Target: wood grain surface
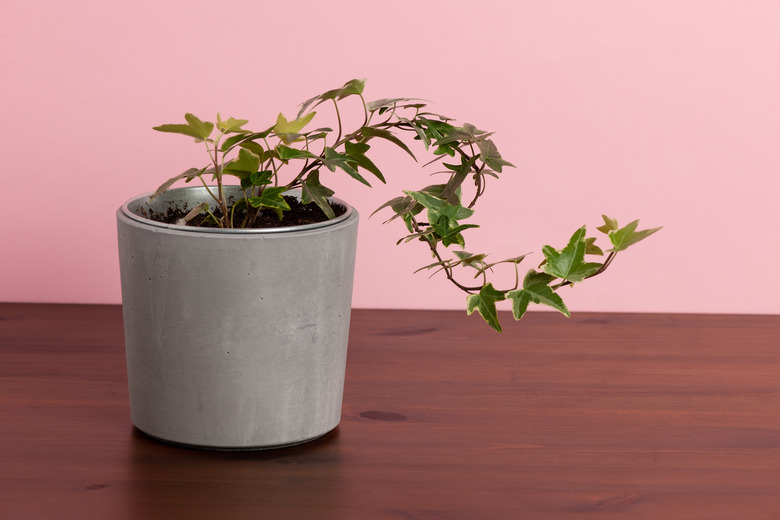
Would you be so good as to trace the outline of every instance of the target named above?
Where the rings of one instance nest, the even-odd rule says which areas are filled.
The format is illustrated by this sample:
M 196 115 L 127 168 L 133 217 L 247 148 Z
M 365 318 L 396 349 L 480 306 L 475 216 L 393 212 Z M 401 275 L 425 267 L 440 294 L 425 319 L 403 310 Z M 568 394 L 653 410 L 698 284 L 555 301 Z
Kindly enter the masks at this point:
M 551 313 L 532 313 L 516 324 L 506 315 L 504 334 L 493 333 L 476 317 L 459 312 L 354 310 L 342 423 L 335 431 L 309 445 L 266 452 L 207 452 L 171 446 L 150 439 L 132 427 L 129 416 L 120 307 L 0 303 L 0 520 L 50 519 L 315 519 L 482 520 L 505 519 L 780 519 L 780 316 L 629 314 L 577 314 L 570 319 Z

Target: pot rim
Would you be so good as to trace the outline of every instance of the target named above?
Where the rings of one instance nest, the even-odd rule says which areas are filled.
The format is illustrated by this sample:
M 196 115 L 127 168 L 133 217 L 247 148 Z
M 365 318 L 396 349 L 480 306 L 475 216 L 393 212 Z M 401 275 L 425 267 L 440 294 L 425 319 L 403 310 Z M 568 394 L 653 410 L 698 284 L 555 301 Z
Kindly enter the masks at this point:
M 345 213 L 327 221 L 309 224 L 267 228 L 234 229 L 214 228 L 207 228 L 165 223 L 149 219 L 136 212 L 150 208 L 150 198 L 154 192 L 149 192 L 127 200 L 120 208 L 121 213 L 131 219 L 146 225 L 166 229 L 185 232 L 219 234 L 272 234 L 311 230 L 331 226 L 344 221 L 348 219 L 354 211 L 351 205 L 337 197 L 328 197 L 329 201 L 340 205 L 346 208 Z M 158 197 L 163 204 L 178 203 L 185 202 L 187 198 L 177 197 L 177 193 L 184 193 L 203 192 L 202 200 L 208 200 L 209 196 L 205 187 L 193 186 L 187 187 L 171 188 Z M 301 200 L 301 189 L 287 190 L 283 195 L 291 195 Z M 234 185 L 227 185 L 222 188 L 235 192 L 240 191 L 240 186 Z M 215 185 L 208 188 L 217 188 Z

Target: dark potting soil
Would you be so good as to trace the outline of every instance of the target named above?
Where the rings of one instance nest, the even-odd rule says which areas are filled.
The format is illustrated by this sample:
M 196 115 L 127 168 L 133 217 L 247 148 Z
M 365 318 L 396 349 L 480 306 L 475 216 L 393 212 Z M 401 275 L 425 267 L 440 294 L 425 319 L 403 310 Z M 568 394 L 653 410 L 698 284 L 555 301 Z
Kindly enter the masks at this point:
M 283 213 L 283 219 L 280 219 L 276 212 L 265 207 L 254 221 L 250 228 L 268 228 L 304 225 L 327 221 L 329 219 L 315 203 L 305 204 L 301 203 L 297 198 L 284 196 L 291 209 Z M 152 220 L 172 224 L 179 222 L 185 217 L 189 210 L 185 208 L 169 208 L 165 214 L 152 211 L 142 216 Z M 202 213 L 185 224 L 189 227 L 219 227 L 211 218 L 208 213 Z M 239 228 L 246 215 L 246 209 L 237 209 L 233 217 L 234 225 Z M 332 204 L 331 206 L 336 216 L 340 216 L 346 212 L 346 207 L 339 204 Z M 212 212 L 218 219 L 223 215 L 220 209 Z M 235 201 L 229 200 L 229 205 Z M 253 212 L 258 211 L 252 207 Z

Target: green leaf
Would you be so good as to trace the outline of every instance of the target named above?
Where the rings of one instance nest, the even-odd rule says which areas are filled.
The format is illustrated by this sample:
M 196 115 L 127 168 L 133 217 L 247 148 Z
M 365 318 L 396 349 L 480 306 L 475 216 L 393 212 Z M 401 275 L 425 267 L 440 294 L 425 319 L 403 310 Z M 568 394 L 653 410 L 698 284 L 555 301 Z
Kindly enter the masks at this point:
M 596 239 L 595 237 L 586 238 L 586 245 L 585 254 L 603 256 L 603 251 L 600 247 L 595 244 Z
M 243 134 L 245 133 L 233 136 L 223 141 L 220 147 L 221 151 L 226 152 L 233 148 L 235 146 L 241 144 L 246 146 L 251 145 L 261 146 L 254 141 L 258 139 L 262 139 L 268 136 L 273 129 L 273 127 L 261 132 Z
M 199 132 L 196 131 L 188 125 L 184 124 L 164 124 L 157 126 L 153 127 L 154 130 L 162 132 L 171 133 L 175 133 L 189 136 L 201 141 L 203 140 Z
M 387 130 L 364 125 L 359 131 L 366 139 L 377 137 L 387 140 L 399 147 L 411 156 L 416 162 L 416 158 L 408 146 L 391 132 Z
M 185 114 L 185 119 L 188 123 L 191 128 L 198 134 L 201 139 L 206 140 L 211 134 L 214 128 L 214 124 L 210 122 L 205 122 L 201 120 L 191 113 Z
M 384 176 L 378 168 L 365 154 L 371 147 L 366 143 L 353 143 L 348 140 L 345 144 L 345 153 L 354 163 L 375 175 L 382 183 L 386 183 Z
M 465 247 L 465 241 L 461 233 L 463 231 L 467 229 L 480 227 L 477 225 L 472 224 L 464 225 L 459 225 L 455 220 L 445 216 L 441 216 L 434 224 L 432 221 L 431 225 L 437 236 L 441 239 L 442 243 L 445 247 L 455 244 Z
M 223 121 L 219 113 L 217 115 L 217 127 L 224 133 L 230 133 L 239 132 L 246 133 L 249 132 L 240 128 L 250 121 L 243 119 L 237 119 L 230 117 L 227 121 Z
M 572 282 L 578 282 L 583 280 L 590 275 L 596 272 L 601 266 L 601 264 L 595 263 L 585 263 L 584 258 L 586 247 L 585 237 L 586 229 L 584 225 L 573 234 L 568 244 L 562 251 L 558 251 L 550 246 L 544 246 L 543 251 L 546 261 L 543 267 L 544 271 L 549 274 Z
M 249 175 L 258 171 L 260 163 L 260 158 L 252 152 L 244 148 L 240 148 L 239 151 L 238 156 L 223 166 L 223 174 L 233 175 L 242 178 L 248 177 Z
M 360 80 L 358 79 L 353 79 L 345 83 L 340 92 L 337 99 L 340 100 L 351 95 L 359 95 L 363 93 L 365 85 L 365 79 Z
M 410 191 L 404 190 L 404 193 L 409 196 L 429 210 L 441 210 L 448 205 L 446 201 L 427 192 L 423 191 Z
M 358 173 L 358 172 L 352 165 L 351 158 L 347 155 L 338 153 L 337 151 L 329 147 L 325 147 L 324 153 L 324 157 L 322 161 L 325 166 L 333 172 L 336 168 L 340 168 L 353 178 L 370 187 L 370 183 Z
M 307 204 L 314 202 L 321 209 L 329 219 L 335 218 L 335 213 L 326 199 L 332 196 L 335 192 L 321 184 L 319 178 L 319 170 L 315 170 L 308 175 L 303 181 L 302 186 L 302 203 Z
M 460 263 L 468 267 L 472 267 L 475 269 L 482 269 L 483 261 L 487 255 L 483 253 L 477 254 L 470 253 L 467 251 L 453 251 L 453 254 L 460 259 Z
M 169 179 L 160 186 L 157 189 L 149 199 L 153 200 L 168 189 L 178 181 L 184 179 L 188 182 L 198 176 L 203 174 L 206 170 L 206 167 L 200 169 L 196 168 L 190 168 L 179 174 Z
M 547 305 L 557 310 L 569 318 L 570 314 L 562 299 L 561 299 L 548 284 L 556 278 L 549 274 L 537 272 L 533 270 L 529 270 L 523 281 L 523 288 L 509 292 L 505 295 L 512 301 L 514 318 L 517 320 L 521 319 L 530 303 L 542 304 Z
M 252 186 L 264 186 L 272 183 L 273 179 L 273 172 L 270 170 L 262 170 L 264 171 L 253 172 L 249 177 Z
M 282 195 L 287 189 L 284 187 L 268 187 L 263 190 L 259 196 L 249 198 L 249 202 L 252 207 L 267 207 L 273 209 L 287 211 L 291 208 Z
M 454 169 L 455 173 L 452 174 L 441 195 L 445 199 L 451 204 L 459 204 L 460 198 L 457 194 L 459 189 L 469 174 L 476 160 L 477 156 L 466 159 L 464 156 L 460 165 L 456 166 L 444 164 L 449 169 Z
M 495 302 L 504 300 L 506 297 L 504 293 L 495 289 L 492 284 L 488 283 L 482 287 L 479 294 L 470 295 L 467 300 L 467 315 L 471 315 L 476 310 L 491 327 L 501 333 L 501 327 L 499 322 Z
M 626 249 L 630 246 L 646 238 L 661 229 L 661 227 L 639 231 L 635 231 L 640 220 L 635 220 L 621 229 L 610 231 L 608 235 L 614 247 L 608 251 L 620 252 Z
M 607 235 L 611 230 L 612 231 L 619 229 L 618 222 L 616 219 L 612 219 L 606 216 L 607 215 L 602 215 L 603 221 L 604 219 L 605 224 L 596 228 L 598 230 Z
M 503 166 L 515 167 L 513 164 L 503 159 L 501 156 L 492 140 L 488 139 L 479 139 L 477 143 L 480 150 L 480 158 L 488 167 L 501 174 Z
M 297 134 L 313 119 L 317 112 L 311 112 L 306 115 L 298 118 L 292 121 L 288 121 L 282 113 L 279 113 L 276 124 L 272 130 L 277 134 Z
M 294 159 L 317 159 L 319 157 L 308 151 L 290 147 L 283 144 L 278 144 L 275 149 L 279 159 L 285 162 Z
M 202 121 L 192 114 L 188 113 L 184 115 L 188 124 L 166 124 L 153 127 L 156 131 L 186 135 L 194 138 L 198 141 L 203 141 L 209 138 L 214 128 L 214 124 L 210 122 L 206 122 Z
M 362 94 L 365 84 L 365 80 L 352 79 L 344 84 L 341 88 L 329 90 L 319 95 L 310 98 L 300 105 L 300 109 L 297 116 L 300 117 L 307 109 L 316 107 L 323 102 L 329 100 L 340 100 L 348 96 Z

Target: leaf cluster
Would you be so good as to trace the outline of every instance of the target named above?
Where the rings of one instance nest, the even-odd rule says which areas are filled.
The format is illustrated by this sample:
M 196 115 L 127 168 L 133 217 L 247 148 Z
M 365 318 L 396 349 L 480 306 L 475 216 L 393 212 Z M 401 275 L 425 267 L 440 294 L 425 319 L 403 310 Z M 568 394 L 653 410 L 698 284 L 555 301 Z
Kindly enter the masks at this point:
M 164 182 L 152 197 L 156 197 L 179 181 L 200 180 L 222 211 L 219 217 L 211 213 L 207 223 L 226 228 L 248 227 L 263 210 L 274 211 L 281 220 L 290 208 L 283 196 L 290 189 L 300 189 L 303 204 L 316 204 L 330 218 L 336 216 L 328 201 L 335 191 L 326 186 L 331 175 L 346 175 L 369 187 L 374 180 L 385 183 L 385 175 L 371 158 L 374 139 L 389 142 L 417 161 L 410 144 L 415 143 L 433 156 L 425 165 L 438 164 L 442 182 L 407 191 L 376 209 L 393 211 L 388 221 L 401 220 L 407 232 L 397 243 L 425 242 L 434 261 L 420 269 L 444 273 L 447 279 L 467 294 L 467 313 L 477 311 L 494 330 L 501 330 L 495 303 L 509 299 L 515 319 L 521 319 L 530 303 L 547 305 L 568 316 L 568 309 L 556 291 L 604 272 L 617 254 L 661 228 L 637 231 L 638 220 L 620 228 L 616 220 L 604 216 L 605 224 L 598 229 L 609 237 L 612 247 L 602 262 L 586 261 L 586 256 L 605 256 L 592 237 L 587 237 L 585 227 L 579 228 L 561 250 L 546 245 L 542 250 L 545 260 L 539 268 L 528 270 L 521 280 L 518 266 L 527 254 L 490 263 L 487 254 L 467 252 L 464 232 L 480 226 L 469 221 L 475 213 L 475 205 L 484 193 L 489 180 L 496 179 L 512 164 L 502 157 L 490 133 L 467 123 L 458 126 L 453 119 L 429 111 L 427 101 L 413 98 L 385 98 L 368 102 L 363 95 L 366 81 L 353 79 L 336 89 L 329 90 L 303 102 L 292 120 L 280 113 L 273 124 L 259 131 L 247 129 L 248 120 L 216 116 L 216 121 L 205 121 L 188 112 L 183 123 L 159 125 L 154 130 L 187 136 L 204 147 L 209 161 L 204 165 L 188 169 Z M 499 264 L 513 265 L 516 285 L 498 290 L 489 277 Z M 360 121 L 348 128 L 341 118 L 340 102 L 355 101 L 363 109 Z M 331 105 L 336 117 L 336 128 L 320 127 L 310 129 L 321 105 Z M 243 188 L 245 196 L 230 208 L 224 190 L 227 175 Z M 202 212 L 211 212 L 205 202 L 192 210 L 184 220 L 190 220 Z M 471 282 L 461 282 L 454 274 L 465 269 L 473 275 Z M 452 251 L 447 259 L 444 251 Z

